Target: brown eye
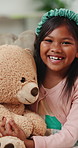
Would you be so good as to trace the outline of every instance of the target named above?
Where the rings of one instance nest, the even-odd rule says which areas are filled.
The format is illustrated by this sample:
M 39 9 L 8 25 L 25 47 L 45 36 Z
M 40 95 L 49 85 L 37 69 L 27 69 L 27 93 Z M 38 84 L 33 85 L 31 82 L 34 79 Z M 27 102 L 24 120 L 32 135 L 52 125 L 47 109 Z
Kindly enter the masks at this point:
M 27 80 L 23 77 L 22 78 L 20 81 L 23 83 Z

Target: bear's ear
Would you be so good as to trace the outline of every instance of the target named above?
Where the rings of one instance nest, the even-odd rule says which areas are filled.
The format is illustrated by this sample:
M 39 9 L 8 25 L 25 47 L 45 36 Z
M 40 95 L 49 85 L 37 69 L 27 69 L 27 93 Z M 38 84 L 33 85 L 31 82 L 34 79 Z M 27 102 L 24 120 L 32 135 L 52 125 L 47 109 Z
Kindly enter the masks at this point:
M 34 52 L 32 52 L 34 51 L 28 48 L 23 49 L 30 54 L 33 55 Z
M 14 34 L 10 33 L 5 33 L 7 34 L 0 34 L 0 45 L 9 44 L 9 45 L 14 44 L 15 40 L 19 39 L 18 38 L 18 36 Z
M 31 30 L 28 30 L 21 33 L 21 34 L 17 36 L 13 34 L 9 33 L 11 34 L 7 33 L 9 34 L 0 34 L 0 45 L 8 44 L 11 45 L 18 45 L 18 46 L 23 48 L 23 49 L 27 48 L 32 51 L 31 52 L 33 55 L 34 48 L 34 44 L 36 36 L 35 32 Z
M 28 48 L 32 50 L 33 52 L 34 48 L 34 44 L 36 36 L 34 31 L 30 30 L 28 30 L 23 32 L 17 37 L 19 38 L 15 40 L 14 44 L 19 46 L 23 48 L 24 50 L 24 48 Z

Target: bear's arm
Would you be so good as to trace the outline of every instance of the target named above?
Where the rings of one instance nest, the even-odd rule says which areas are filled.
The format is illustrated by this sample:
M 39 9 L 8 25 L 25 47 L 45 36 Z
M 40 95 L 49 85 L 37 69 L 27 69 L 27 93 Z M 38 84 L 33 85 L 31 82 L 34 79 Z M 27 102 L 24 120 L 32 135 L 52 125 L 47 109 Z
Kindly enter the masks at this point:
M 46 129 L 46 125 L 43 119 L 36 113 L 29 111 L 31 110 L 26 110 L 24 114 L 24 116 L 30 119 L 30 121 L 33 125 L 33 130 L 32 135 L 41 135 L 41 136 L 45 135 Z

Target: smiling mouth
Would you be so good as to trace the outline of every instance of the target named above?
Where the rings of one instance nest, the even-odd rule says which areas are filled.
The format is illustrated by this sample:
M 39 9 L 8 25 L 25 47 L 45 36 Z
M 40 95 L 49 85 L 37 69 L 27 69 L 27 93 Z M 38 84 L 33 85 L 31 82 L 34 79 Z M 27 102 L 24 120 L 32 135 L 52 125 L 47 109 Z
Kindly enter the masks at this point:
M 65 57 L 60 57 L 50 56 L 48 57 L 52 60 L 63 60 L 64 58 Z
M 30 101 L 25 98 L 26 101 L 30 103 L 32 103 Z

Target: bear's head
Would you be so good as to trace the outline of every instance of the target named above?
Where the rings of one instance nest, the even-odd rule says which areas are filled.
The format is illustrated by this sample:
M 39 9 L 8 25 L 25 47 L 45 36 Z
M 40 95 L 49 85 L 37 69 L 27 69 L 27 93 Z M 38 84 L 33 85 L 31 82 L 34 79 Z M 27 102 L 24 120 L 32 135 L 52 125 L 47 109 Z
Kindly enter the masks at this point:
M 11 45 L 5 44 L 7 45 L 1 45 L 0 48 L 0 103 L 5 103 L 10 104 L 8 103 L 15 104 L 19 104 L 21 103 L 26 104 L 30 104 L 34 103 L 37 99 L 39 94 L 37 80 L 36 67 L 34 59 L 30 51 L 26 49 L 22 49 L 22 48 L 16 45 Z

